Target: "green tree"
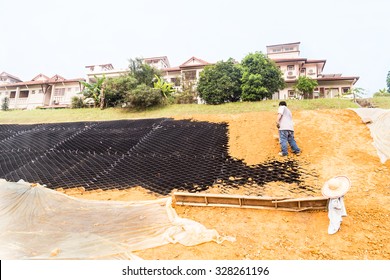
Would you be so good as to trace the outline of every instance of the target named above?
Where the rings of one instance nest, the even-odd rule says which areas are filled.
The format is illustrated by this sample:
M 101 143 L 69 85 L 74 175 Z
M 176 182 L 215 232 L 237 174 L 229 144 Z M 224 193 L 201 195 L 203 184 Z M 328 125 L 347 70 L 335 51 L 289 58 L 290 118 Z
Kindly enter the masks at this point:
M 308 97 L 313 94 L 314 88 L 316 88 L 318 86 L 318 82 L 315 80 L 309 77 L 304 76 L 300 76 L 297 81 L 293 87 L 294 91 L 295 91 L 304 96 L 305 100 L 306 98 L 310 98 Z
M 223 61 L 218 62 L 214 65 L 210 65 L 205 67 L 203 71 L 200 73 L 200 77 L 198 82 L 197 89 L 201 98 L 208 104 L 221 104 L 227 102 L 234 102 L 240 100 L 241 94 L 241 83 L 242 73 L 241 68 L 238 64 L 237 65 L 231 57 L 230 59 L 225 62 Z
M 134 59 L 129 59 L 129 65 L 130 75 L 135 78 L 138 82 L 138 85 L 143 84 L 144 84 L 150 87 L 153 87 L 154 80 L 156 75 L 161 78 L 161 72 L 157 69 L 147 64 L 143 63 L 143 60 L 140 58 L 136 58 Z
M 386 84 L 387 82 L 387 91 L 390 92 L 390 70 L 387 75 Z
M 243 59 L 241 63 L 243 71 L 241 89 L 242 87 L 242 101 L 258 101 L 267 98 L 271 98 L 274 93 L 284 88 L 285 84 L 282 75 L 282 73 L 275 63 L 260 52 L 257 52 L 249 54 Z
M 100 106 L 101 100 L 101 96 L 103 85 L 106 79 L 105 76 L 99 77 L 98 77 L 95 75 L 96 82 L 94 83 L 90 83 L 82 81 L 81 82 L 84 86 L 84 91 L 83 89 L 82 94 L 87 98 L 91 98 L 94 100 L 95 104 L 95 106 Z
M 104 89 L 105 91 L 105 95 L 106 105 L 109 107 L 113 107 L 121 105 L 125 102 L 126 94 L 130 91 L 136 88 L 138 82 L 135 78 L 130 75 L 123 75 L 121 76 L 107 79 Z

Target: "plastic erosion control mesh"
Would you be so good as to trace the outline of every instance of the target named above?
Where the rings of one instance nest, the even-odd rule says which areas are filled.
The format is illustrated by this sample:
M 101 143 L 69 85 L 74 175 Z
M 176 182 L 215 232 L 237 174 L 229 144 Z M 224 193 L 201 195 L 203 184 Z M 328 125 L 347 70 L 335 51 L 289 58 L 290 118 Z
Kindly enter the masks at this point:
M 43 184 L 52 189 L 61 188 L 83 187 L 87 190 L 104 189 L 123 189 L 140 186 L 158 194 L 167 195 L 173 190 L 196 192 L 206 190 L 215 183 L 227 189 L 244 185 L 249 186 L 253 184 L 256 191 L 261 191 L 261 186 L 269 182 L 297 183 L 296 191 L 313 192 L 312 186 L 306 186 L 304 182 L 306 177 L 311 175 L 292 159 L 280 161 L 270 160 L 260 165 L 248 166 L 240 160 L 228 156 L 228 145 L 227 124 L 221 124 L 183 120 L 179 121 L 166 118 L 159 119 L 131 120 L 25 125 L 0 125 L 0 178 L 15 182 L 21 180 Z
M 370 129 L 371 135 L 373 138 L 373 144 L 376 149 L 381 162 L 384 163 L 390 158 L 390 110 L 381 109 L 377 108 L 359 108 L 357 109 L 353 109 L 362 119 L 367 124 Z
M 232 237 L 222 237 L 214 230 L 207 229 L 197 222 L 187 219 L 179 218 L 171 205 L 170 198 L 151 201 L 128 202 L 112 201 L 95 201 L 78 199 L 44 187 L 40 185 L 31 185 L 25 182 L 7 182 L 1 179 L 0 184 L 0 259 L 136 259 L 135 251 L 159 246 L 169 243 L 180 243 L 187 246 L 197 245 L 204 242 L 213 241 L 220 243 L 226 239 L 234 241 Z

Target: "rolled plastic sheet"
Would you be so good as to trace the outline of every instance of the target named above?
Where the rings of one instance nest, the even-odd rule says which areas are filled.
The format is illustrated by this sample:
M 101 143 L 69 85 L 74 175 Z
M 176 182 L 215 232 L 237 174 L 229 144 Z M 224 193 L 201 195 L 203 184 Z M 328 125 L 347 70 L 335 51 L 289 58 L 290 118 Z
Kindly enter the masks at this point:
M 381 163 L 385 163 L 390 157 L 390 110 L 381 109 L 377 108 L 358 108 L 356 109 L 351 109 L 354 111 L 361 117 L 363 122 L 366 123 L 370 130 L 371 135 L 373 139 L 373 145 L 375 146 L 378 155 L 380 159 Z
M 99 201 L 79 199 L 47 188 L 38 184 L 31 184 L 23 181 L 15 182 L 10 182 L 0 179 L 0 259 L 138 259 L 134 252 L 171 243 L 180 243 L 186 246 L 191 246 L 210 241 L 220 243 L 226 240 L 234 241 L 234 237 L 221 237 L 216 230 L 208 229 L 196 221 L 180 218 L 172 207 L 170 198 L 146 201 Z

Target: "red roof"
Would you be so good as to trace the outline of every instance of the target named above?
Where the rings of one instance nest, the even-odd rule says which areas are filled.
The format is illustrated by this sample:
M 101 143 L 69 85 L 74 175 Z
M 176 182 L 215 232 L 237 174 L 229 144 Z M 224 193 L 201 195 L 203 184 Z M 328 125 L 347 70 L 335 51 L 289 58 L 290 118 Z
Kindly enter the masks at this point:
M 355 76 L 346 76 L 344 77 L 340 76 L 336 76 L 334 77 L 317 77 L 317 80 L 320 81 L 329 81 L 346 80 L 354 80 L 353 84 L 355 84 L 359 79 L 359 77 Z
M 310 59 L 309 59 L 305 62 L 308 63 L 326 63 L 326 60 L 324 59 L 318 60 Z
M 58 75 L 53 76 L 52 78 L 48 78 L 48 77 L 42 74 L 39 74 L 30 81 L 21 82 L 15 83 L 10 83 L 2 85 L 0 87 L 4 88 L 5 87 L 13 87 L 24 86 L 33 85 L 48 84 L 52 84 L 67 83 L 85 81 L 85 79 L 84 78 L 66 79 Z M 45 80 L 35 80 L 39 78 L 40 77 L 44 77 L 47 79 Z
M 305 58 L 269 58 L 272 60 L 277 63 L 286 62 L 302 61 L 306 62 L 308 60 Z
M 179 66 L 180 68 L 184 67 L 201 66 L 211 64 L 201 59 L 197 58 L 193 56 L 194 57 L 192 57 Z M 185 65 L 190 62 L 192 61 L 197 61 L 200 63 L 196 65 Z
M 42 77 L 46 80 L 49 80 L 49 77 L 41 73 L 39 74 L 32 79 L 32 81 L 35 81 Z

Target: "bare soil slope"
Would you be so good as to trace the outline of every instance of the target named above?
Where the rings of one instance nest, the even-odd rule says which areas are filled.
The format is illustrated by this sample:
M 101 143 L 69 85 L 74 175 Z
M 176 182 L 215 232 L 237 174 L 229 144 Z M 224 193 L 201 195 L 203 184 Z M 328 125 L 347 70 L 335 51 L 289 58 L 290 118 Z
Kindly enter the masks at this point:
M 263 210 L 223 208 L 176 206 L 176 210 L 180 217 L 194 219 L 209 228 L 215 228 L 221 235 L 236 236 L 237 242 L 226 241 L 222 244 L 208 243 L 188 248 L 178 244 L 172 244 L 135 253 L 143 259 L 165 259 L 176 260 L 197 259 L 206 260 L 262 259 L 275 260 L 290 259 L 294 260 L 331 259 L 356 259 L 360 260 L 371 259 L 390 259 L 390 162 L 381 164 L 373 146 L 369 130 L 355 113 L 349 110 L 293 111 L 297 142 L 303 152 L 301 156 L 295 158 L 301 166 L 316 173 L 316 179 L 306 183 L 316 186 L 318 192 L 313 195 L 320 195 L 319 191 L 325 181 L 336 175 L 347 175 L 352 183 L 352 189 L 346 194 L 345 200 L 348 216 L 344 218 L 340 232 L 328 236 L 327 229 L 329 221 L 326 211 L 300 212 L 302 213 Z M 243 160 L 249 165 L 258 164 L 270 159 L 278 157 L 279 147 L 275 122 L 276 114 L 271 112 L 261 112 L 236 115 L 207 115 L 191 116 L 195 120 L 218 122 L 227 122 L 229 126 L 229 146 L 230 155 Z M 75 190 L 66 191 L 71 195 L 91 199 L 114 200 L 134 200 L 153 199 L 157 196 L 139 187 L 125 191 L 97 192 L 86 192 Z M 286 195 L 286 191 L 290 186 L 276 183 L 269 186 L 271 195 Z

